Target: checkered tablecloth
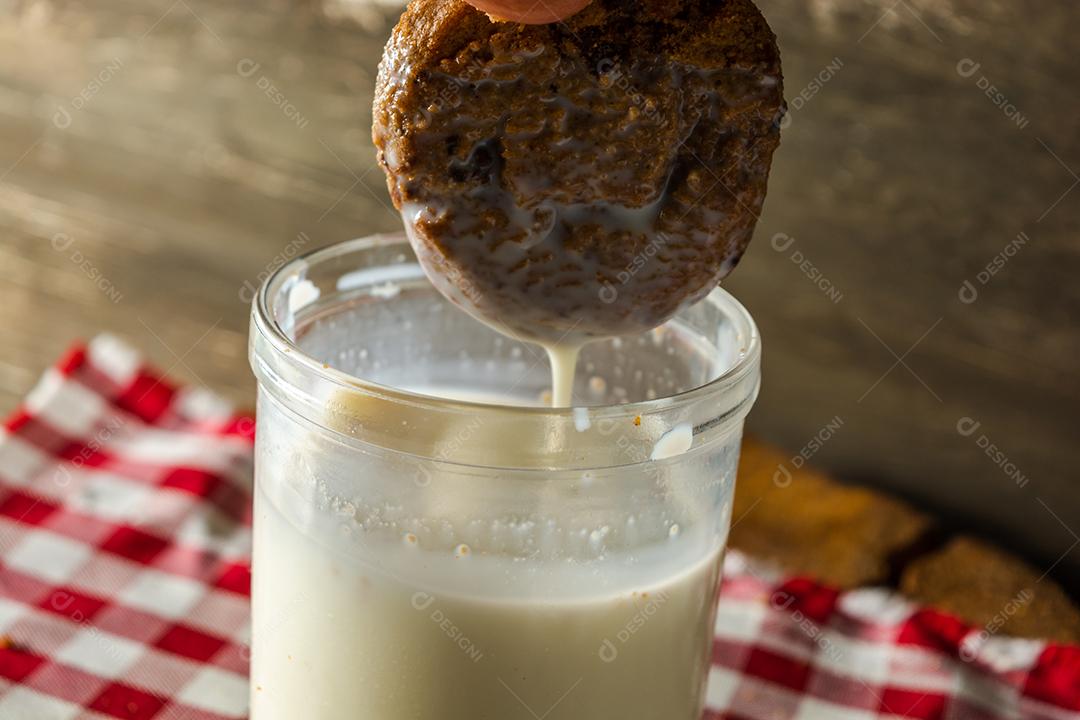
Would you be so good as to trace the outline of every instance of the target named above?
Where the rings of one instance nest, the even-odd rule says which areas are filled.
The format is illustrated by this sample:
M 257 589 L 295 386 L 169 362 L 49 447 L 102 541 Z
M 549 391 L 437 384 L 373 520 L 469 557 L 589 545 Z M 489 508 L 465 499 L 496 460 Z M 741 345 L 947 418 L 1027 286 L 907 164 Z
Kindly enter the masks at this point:
M 146 367 L 136 353 L 113 337 L 102 336 L 69 352 L 42 380 L 0 430 L 0 720 L 60 720 L 98 718 L 221 720 L 247 717 L 249 509 L 253 423 L 204 389 L 178 387 Z M 895 716 L 965 720 L 1020 718 L 1053 720 L 1080 719 L 1080 648 L 997 637 L 986 628 L 971 628 L 944 614 L 916 607 L 883 589 L 839 593 L 804 579 L 782 578 L 731 552 L 720 604 L 708 693 L 707 719 L 769 720 L 782 718 L 852 720 Z

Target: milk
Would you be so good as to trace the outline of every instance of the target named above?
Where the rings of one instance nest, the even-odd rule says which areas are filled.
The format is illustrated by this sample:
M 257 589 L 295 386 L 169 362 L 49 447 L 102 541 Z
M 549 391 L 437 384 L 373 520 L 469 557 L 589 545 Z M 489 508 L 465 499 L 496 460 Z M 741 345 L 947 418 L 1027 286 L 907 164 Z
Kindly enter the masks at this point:
M 374 542 L 359 537 L 349 518 L 338 525 L 312 518 L 284 492 L 273 498 L 260 484 L 255 500 L 254 595 L 253 720 L 699 720 L 714 619 L 713 601 L 720 557 L 708 539 L 690 534 L 622 558 L 607 557 L 600 565 L 569 563 L 524 563 L 477 546 L 457 546 L 451 551 L 425 550 L 415 536 Z
M 252 718 L 262 720 L 699 720 L 710 651 L 721 552 L 730 509 L 717 513 L 693 500 L 694 470 L 668 477 L 664 502 L 617 507 L 654 480 L 616 472 L 617 485 L 581 474 L 578 492 L 600 504 L 590 516 L 557 483 L 522 486 L 519 478 L 493 475 L 484 493 L 433 474 L 417 486 L 407 474 L 393 475 L 387 459 L 355 452 L 341 453 L 332 441 L 299 432 L 301 426 L 260 404 L 260 472 L 255 493 L 253 599 Z M 486 448 L 492 467 L 516 465 L 520 444 L 541 442 L 500 423 L 481 423 L 469 431 L 467 442 Z M 414 387 L 416 393 L 503 404 L 510 399 L 456 388 Z M 517 502 L 501 507 L 491 488 L 504 485 Z M 394 427 L 399 418 L 386 410 L 379 421 Z M 362 400 L 342 405 L 363 415 Z M 445 437 L 459 438 L 461 428 L 447 426 Z M 606 495 L 588 483 L 606 483 Z
M 551 365 L 552 381 L 552 407 L 567 407 L 572 405 L 574 380 L 576 373 L 576 364 L 581 349 L 581 345 L 543 344 Z

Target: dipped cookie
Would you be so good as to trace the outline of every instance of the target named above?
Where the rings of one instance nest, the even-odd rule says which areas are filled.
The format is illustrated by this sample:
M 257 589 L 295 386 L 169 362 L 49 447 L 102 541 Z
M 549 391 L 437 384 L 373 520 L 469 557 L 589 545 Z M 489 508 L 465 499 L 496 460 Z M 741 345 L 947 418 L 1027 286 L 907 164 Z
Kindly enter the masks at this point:
M 392 33 L 379 69 L 372 134 L 390 191 L 423 267 L 439 290 L 471 314 L 501 330 L 541 343 L 578 345 L 591 339 L 640 332 L 659 325 L 709 292 L 737 264 L 749 241 L 764 201 L 769 170 L 784 110 L 779 52 L 772 31 L 751 0 L 597 0 L 563 22 L 540 25 L 498 21 L 461 0 L 413 0 Z

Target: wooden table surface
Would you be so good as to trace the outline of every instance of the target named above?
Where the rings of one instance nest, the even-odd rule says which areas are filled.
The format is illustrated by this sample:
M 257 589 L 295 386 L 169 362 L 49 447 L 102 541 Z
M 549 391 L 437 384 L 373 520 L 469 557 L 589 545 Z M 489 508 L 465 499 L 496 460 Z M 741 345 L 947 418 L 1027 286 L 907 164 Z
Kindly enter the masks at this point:
M 728 286 L 756 313 L 766 341 L 764 389 L 750 424 L 757 434 L 786 449 L 778 463 L 801 453 L 842 476 L 907 497 L 951 529 L 970 528 L 1027 558 L 1035 573 L 1080 589 L 1080 494 L 1076 486 L 1080 335 L 1074 321 L 1080 308 L 1077 198 L 1080 134 L 1072 28 L 1080 10 L 1065 2 L 1040 4 L 1040 12 L 970 0 L 762 0 L 761 5 L 780 37 L 791 112 L 756 242 Z M 0 20 L 0 294 L 0 408 L 11 409 L 40 373 L 73 339 L 108 330 L 126 336 L 172 374 L 250 406 L 254 389 L 246 361 L 247 291 L 280 253 L 401 227 L 373 158 L 370 102 L 376 63 L 397 11 L 358 0 L 282 0 L 236 4 L 196 0 L 16 0 Z M 1000 258 L 1000 266 L 982 282 L 980 271 Z M 836 429 L 825 442 L 813 443 L 831 423 Z M 967 303 L 965 281 L 978 296 Z

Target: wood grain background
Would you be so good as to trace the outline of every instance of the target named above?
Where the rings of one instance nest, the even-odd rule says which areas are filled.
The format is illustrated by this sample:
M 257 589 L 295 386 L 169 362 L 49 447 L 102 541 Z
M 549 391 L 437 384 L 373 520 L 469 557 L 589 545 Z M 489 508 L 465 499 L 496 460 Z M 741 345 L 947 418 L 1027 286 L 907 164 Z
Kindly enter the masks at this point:
M 791 113 L 755 244 L 727 286 L 753 310 L 766 340 L 765 388 L 750 424 L 759 434 L 854 481 L 885 487 L 1027 556 L 1036 565 L 1080 589 L 1080 493 L 1077 488 L 1080 312 L 1078 224 L 1080 120 L 1073 32 L 1080 10 L 1066 0 L 762 0 L 761 6 L 780 37 Z M 350 0 L 284 0 L 240 4 L 193 0 L 8 1 L 0 3 L 0 284 L 0 408 L 8 410 L 72 339 L 107 330 L 126 335 L 168 371 L 250 405 L 253 387 L 246 363 L 247 288 L 286 247 L 306 249 L 398 226 L 368 139 L 374 67 L 397 10 Z M 1027 238 L 983 284 L 977 275 L 1021 234 Z M 960 299 L 965 280 L 978 292 L 973 303 Z M 839 427 L 815 450 L 826 424 Z

